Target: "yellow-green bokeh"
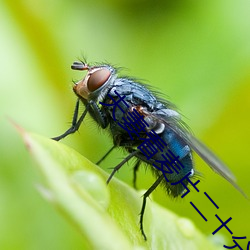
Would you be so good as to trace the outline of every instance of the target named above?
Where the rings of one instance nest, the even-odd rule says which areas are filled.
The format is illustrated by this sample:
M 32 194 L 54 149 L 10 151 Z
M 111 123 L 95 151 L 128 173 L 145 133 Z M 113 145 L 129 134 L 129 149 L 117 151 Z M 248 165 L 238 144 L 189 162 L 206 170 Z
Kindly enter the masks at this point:
M 68 127 L 72 117 L 75 99 L 71 89 L 72 85 L 71 81 L 82 77 L 82 73 L 70 70 L 71 63 L 79 57 L 86 56 L 89 62 L 107 61 L 118 66 L 125 67 L 124 74 L 144 79 L 167 96 L 178 106 L 194 133 L 219 155 L 230 167 L 235 174 L 241 187 L 250 196 L 248 160 L 250 134 L 249 128 L 250 92 L 250 2 L 246 0 L 199 1 L 149 1 L 143 0 L 131 1 L 57 1 L 40 0 L 35 2 L 29 1 L 0 1 L 0 8 L 0 138 L 0 249 L 80 249 L 82 240 L 80 235 L 53 207 L 43 200 L 35 189 L 35 184 L 39 182 L 39 175 L 35 170 L 21 140 L 8 120 L 9 117 L 28 130 L 51 137 L 64 132 Z M 200 160 L 196 158 L 197 168 L 203 175 L 200 185 L 200 193 L 191 192 L 187 199 L 174 201 L 165 195 L 164 190 L 159 188 L 153 196 L 156 201 L 183 216 L 190 217 L 205 234 L 209 235 L 220 225 L 214 215 L 218 214 L 224 221 L 231 216 L 230 228 L 236 236 L 250 236 L 250 203 L 246 200 L 224 180 L 215 174 Z M 79 132 L 65 139 L 63 143 L 73 147 L 90 159 L 95 162 L 108 150 L 111 144 L 110 138 L 96 127 L 91 119 L 86 119 Z M 139 188 L 146 188 L 154 181 L 149 171 L 145 172 L 142 168 L 139 175 Z M 117 150 L 101 165 L 107 169 L 119 162 L 124 155 L 121 151 Z M 117 176 L 130 184 L 132 179 L 132 163 L 123 168 Z M 208 222 L 203 221 L 190 205 L 188 201 L 193 201 L 207 217 Z M 202 193 L 208 192 L 220 206 L 219 210 L 211 206 Z M 221 233 L 230 239 L 226 229 L 222 229 Z

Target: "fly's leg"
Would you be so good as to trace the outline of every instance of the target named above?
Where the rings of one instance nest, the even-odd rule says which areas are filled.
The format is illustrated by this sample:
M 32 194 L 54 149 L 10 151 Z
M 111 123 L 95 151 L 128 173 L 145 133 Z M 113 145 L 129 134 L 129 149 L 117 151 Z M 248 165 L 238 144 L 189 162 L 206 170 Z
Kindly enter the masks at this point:
M 128 161 L 133 157 L 140 151 L 138 150 L 136 150 L 134 151 L 127 156 L 122 162 L 115 167 L 114 168 L 107 181 L 107 183 L 108 185 L 110 181 L 116 172 Z
M 115 147 L 115 144 L 101 159 L 95 164 L 98 165 L 111 153 Z
M 98 105 L 92 100 L 91 101 L 90 99 L 89 104 L 91 108 L 90 110 L 89 108 L 89 111 L 98 124 L 104 129 L 106 128 L 108 124 L 106 116 L 100 109 Z
M 161 182 L 164 177 L 164 175 L 161 175 L 161 176 L 157 178 L 157 179 L 149 189 L 144 193 L 143 197 L 143 201 L 141 210 L 140 215 L 140 229 L 145 241 L 147 240 L 147 238 L 143 228 L 143 219 L 146 206 L 146 200 L 148 196 L 152 193 Z
M 142 161 L 138 160 L 137 161 L 133 169 L 133 186 L 136 190 L 137 189 L 136 186 L 137 172 L 140 166 L 141 162 Z
M 52 138 L 54 140 L 58 141 L 62 139 L 70 134 L 71 134 L 77 131 L 79 128 L 82 122 L 88 111 L 89 107 L 89 105 L 88 104 L 85 110 L 82 114 L 78 121 L 77 122 L 78 117 L 79 107 L 79 98 L 76 103 L 71 127 L 64 133 L 62 135 Z

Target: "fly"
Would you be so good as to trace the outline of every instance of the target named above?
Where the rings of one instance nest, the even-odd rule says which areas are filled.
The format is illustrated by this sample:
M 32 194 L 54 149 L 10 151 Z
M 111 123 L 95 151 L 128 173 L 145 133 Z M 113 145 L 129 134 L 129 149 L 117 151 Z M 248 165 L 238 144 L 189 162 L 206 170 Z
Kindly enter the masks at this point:
M 156 180 L 143 196 L 143 201 L 140 216 L 140 229 L 145 240 L 146 240 L 146 235 L 143 228 L 143 219 L 147 198 L 159 184 L 163 185 L 170 196 L 175 197 L 183 195 L 185 188 L 179 181 L 183 180 L 184 185 L 188 186 L 188 180 L 184 177 L 191 177 L 195 175 L 194 163 L 192 157 L 193 150 L 216 172 L 228 181 L 245 196 L 243 192 L 237 184 L 234 176 L 224 163 L 219 159 L 202 143 L 190 133 L 181 119 L 180 115 L 176 110 L 174 104 L 160 98 L 144 84 L 127 77 L 119 77 L 115 68 L 107 64 L 90 66 L 84 62 L 74 62 L 71 67 L 74 70 L 78 70 L 87 71 L 87 75 L 73 86 L 73 90 L 78 98 L 76 104 L 71 127 L 63 134 L 52 139 L 58 141 L 78 130 L 88 112 L 98 125 L 103 129 L 108 129 L 113 139 L 113 146 L 98 163 L 98 164 L 108 156 L 115 147 L 124 147 L 129 153 L 122 162 L 115 167 L 107 181 L 108 184 L 113 176 L 126 162 L 135 157 L 137 159 L 134 168 L 134 175 L 133 182 L 135 187 L 136 179 L 136 173 L 141 164 L 144 163 L 151 169 L 156 177 Z M 84 112 L 79 116 L 79 108 L 80 102 L 84 104 L 85 108 Z M 130 123 L 135 120 L 140 121 L 137 123 Z M 151 139 L 151 145 L 146 143 Z M 169 163 L 172 159 L 172 165 L 165 163 Z M 170 183 L 178 183 L 175 185 Z

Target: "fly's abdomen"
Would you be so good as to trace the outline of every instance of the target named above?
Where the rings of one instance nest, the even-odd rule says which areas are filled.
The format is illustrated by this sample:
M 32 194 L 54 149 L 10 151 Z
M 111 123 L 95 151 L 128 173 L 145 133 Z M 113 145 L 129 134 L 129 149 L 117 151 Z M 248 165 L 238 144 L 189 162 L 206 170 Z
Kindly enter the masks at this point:
M 164 142 L 166 142 L 167 146 L 164 151 L 164 153 L 160 155 L 164 159 L 164 163 L 157 160 L 155 164 L 159 167 L 163 168 L 162 173 L 164 173 L 166 181 L 163 182 L 169 194 L 175 197 L 181 195 L 185 190 L 184 186 L 180 183 L 175 185 L 173 184 L 183 179 L 183 183 L 187 186 L 189 182 L 184 178 L 189 172 L 191 177 L 194 173 L 193 167 L 193 163 L 191 151 L 189 146 L 177 136 L 174 132 L 169 129 L 165 128 L 165 129 L 161 136 Z
M 166 128 L 159 136 L 164 143 L 163 147 L 159 147 L 159 142 L 155 142 L 150 146 L 146 146 L 148 151 L 152 150 L 154 147 L 157 151 L 149 160 L 141 153 L 139 157 L 142 161 L 147 162 L 150 166 L 153 172 L 157 177 L 163 174 L 165 179 L 162 183 L 165 186 L 166 190 L 171 196 L 176 197 L 182 194 L 185 190 L 184 185 L 182 184 L 188 185 L 188 181 L 185 177 L 187 174 L 190 178 L 194 174 L 193 163 L 191 151 L 189 146 L 184 142 L 172 131 Z M 176 183 L 180 181 L 183 183 Z

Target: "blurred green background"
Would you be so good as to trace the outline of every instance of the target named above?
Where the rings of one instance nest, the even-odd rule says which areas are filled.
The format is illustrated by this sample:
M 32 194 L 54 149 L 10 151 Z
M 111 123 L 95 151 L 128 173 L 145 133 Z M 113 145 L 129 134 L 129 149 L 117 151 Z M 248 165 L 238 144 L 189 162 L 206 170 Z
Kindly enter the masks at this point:
M 240 186 L 250 197 L 249 174 L 250 163 L 248 158 L 250 135 L 249 125 L 250 93 L 250 2 L 246 0 L 198 1 L 159 1 L 133 0 L 79 1 L 39 0 L 35 1 L 0 1 L 0 8 L 0 155 L 0 249 L 81 249 L 82 237 L 57 211 L 40 196 L 35 187 L 40 178 L 18 134 L 8 120 L 8 116 L 26 129 L 50 137 L 59 135 L 69 127 L 76 99 L 72 91 L 72 81 L 82 78 L 82 73 L 70 70 L 71 63 L 84 55 L 90 62 L 107 61 L 113 64 L 127 68 L 123 73 L 143 79 L 168 96 L 170 100 L 176 104 L 194 133 L 225 161 L 237 177 Z M 164 190 L 159 187 L 152 197 L 159 203 L 182 216 L 191 218 L 202 232 L 215 239 L 211 233 L 220 225 L 214 214 L 218 214 L 224 221 L 232 217 L 228 225 L 236 236 L 246 236 L 250 239 L 250 203 L 229 184 L 209 169 L 201 160 L 195 157 L 197 170 L 202 173 L 200 188 L 201 193 L 191 192 L 186 199 L 174 200 L 166 196 Z M 95 162 L 110 148 L 112 142 L 105 132 L 99 130 L 88 117 L 79 132 L 62 141 Z M 122 151 L 116 150 L 101 166 L 105 169 L 115 166 L 124 156 Z M 139 173 L 139 187 L 146 189 L 154 180 L 150 173 L 142 168 Z M 119 171 L 117 177 L 132 185 L 132 163 Z M 207 216 L 208 222 L 204 221 L 190 205 L 190 200 Z M 216 209 L 204 197 L 204 190 L 214 199 L 220 208 Z M 229 234 L 225 228 L 220 231 L 231 242 Z M 242 246 L 246 245 L 247 241 L 242 241 Z

